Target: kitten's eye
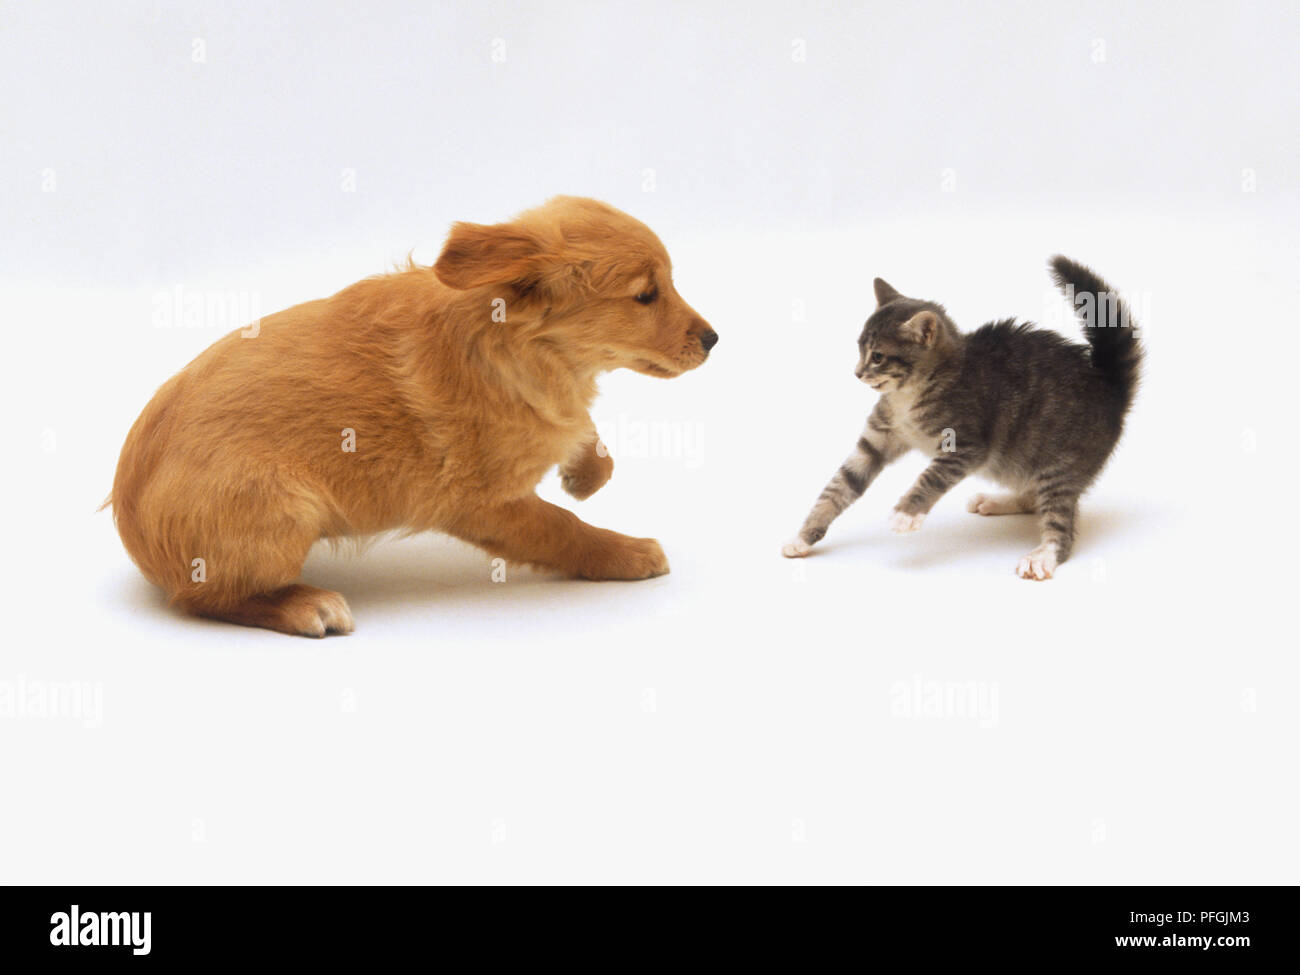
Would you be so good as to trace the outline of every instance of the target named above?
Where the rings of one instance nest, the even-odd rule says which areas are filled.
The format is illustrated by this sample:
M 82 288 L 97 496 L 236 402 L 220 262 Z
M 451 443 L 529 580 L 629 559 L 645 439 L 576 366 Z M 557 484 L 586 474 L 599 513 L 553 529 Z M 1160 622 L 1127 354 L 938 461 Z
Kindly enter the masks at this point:
M 880 352 L 876 352 L 871 355 L 870 361 L 873 365 L 881 365 L 885 360 L 886 356 Z
M 648 305 L 654 302 L 657 298 L 659 293 L 657 287 L 652 287 L 648 290 L 635 296 L 636 301 L 644 305 Z

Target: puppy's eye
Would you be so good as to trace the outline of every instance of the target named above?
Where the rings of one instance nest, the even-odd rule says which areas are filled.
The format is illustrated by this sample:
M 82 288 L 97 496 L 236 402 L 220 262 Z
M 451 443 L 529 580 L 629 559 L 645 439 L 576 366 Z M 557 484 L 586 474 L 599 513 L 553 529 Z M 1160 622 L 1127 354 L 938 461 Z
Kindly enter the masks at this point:
M 654 302 L 657 298 L 659 293 L 657 287 L 652 287 L 648 290 L 635 296 L 636 301 L 644 305 L 648 305 Z
M 871 355 L 870 360 L 873 365 L 880 365 L 885 361 L 886 357 L 882 352 L 875 352 Z

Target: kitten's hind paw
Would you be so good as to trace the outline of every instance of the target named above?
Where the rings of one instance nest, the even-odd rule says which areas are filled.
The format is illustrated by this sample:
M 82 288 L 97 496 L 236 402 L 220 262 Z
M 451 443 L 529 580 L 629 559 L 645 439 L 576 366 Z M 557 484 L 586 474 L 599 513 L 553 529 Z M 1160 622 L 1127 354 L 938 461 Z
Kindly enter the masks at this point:
M 971 497 L 967 503 L 967 511 L 985 516 L 1027 513 L 1031 513 L 1035 510 L 1032 501 L 1024 496 L 1010 495 L 997 496 L 980 493 Z
M 897 534 L 905 534 L 919 530 L 926 517 L 926 513 L 909 514 L 896 510 L 893 515 L 891 523 L 891 530 Z
M 1051 545 L 1042 545 L 1021 558 L 1017 566 L 1017 573 L 1020 578 L 1038 581 L 1042 581 L 1052 578 L 1054 570 L 1057 566 L 1057 555 L 1056 548 Z
M 797 537 L 784 544 L 781 551 L 783 556 L 787 558 L 803 558 L 810 554 L 812 550 L 812 546 L 801 538 Z

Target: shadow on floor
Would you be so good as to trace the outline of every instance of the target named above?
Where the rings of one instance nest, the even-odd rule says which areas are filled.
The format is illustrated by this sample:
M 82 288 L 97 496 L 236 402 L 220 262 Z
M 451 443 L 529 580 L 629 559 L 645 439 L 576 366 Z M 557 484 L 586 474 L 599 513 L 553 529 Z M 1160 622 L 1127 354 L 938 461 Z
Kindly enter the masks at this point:
M 896 540 L 905 547 L 891 544 L 886 550 L 881 542 L 895 542 L 884 525 L 876 533 L 860 532 L 834 543 L 821 542 L 815 551 L 820 553 L 847 552 L 870 545 L 878 552 L 888 552 L 888 566 L 903 569 L 920 569 L 976 558 L 1003 551 L 1012 562 L 1039 544 L 1038 517 L 1030 514 L 986 516 L 963 512 L 963 517 L 936 523 L 929 519 L 917 533 Z M 1085 499 L 1079 515 L 1074 555 L 1085 553 L 1090 545 L 1149 526 L 1162 516 L 1158 510 L 1145 507 L 1118 507 L 1089 508 Z

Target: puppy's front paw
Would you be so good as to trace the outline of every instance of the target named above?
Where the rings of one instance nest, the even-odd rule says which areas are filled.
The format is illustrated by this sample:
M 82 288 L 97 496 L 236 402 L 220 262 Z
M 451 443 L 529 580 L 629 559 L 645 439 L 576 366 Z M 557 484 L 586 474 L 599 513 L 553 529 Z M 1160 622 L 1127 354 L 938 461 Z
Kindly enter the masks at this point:
M 1057 566 L 1057 558 L 1056 547 L 1049 545 L 1042 545 L 1021 558 L 1017 566 L 1017 574 L 1020 578 L 1041 581 L 1052 578 L 1054 571 Z
M 629 578 L 638 579 L 655 577 L 670 573 L 669 564 L 660 544 L 654 539 L 642 539 L 632 561 L 633 571 Z
M 653 539 L 639 539 L 623 537 L 616 543 L 603 548 L 579 574 L 583 578 L 594 580 L 640 580 L 667 574 L 669 570 L 668 561 L 659 543 Z
M 596 448 L 586 455 L 581 462 L 570 468 L 561 470 L 561 484 L 564 491 L 578 500 L 585 500 L 602 487 L 611 478 L 614 464 L 603 444 L 597 443 Z
M 891 530 L 897 534 L 905 534 L 919 530 L 926 517 L 925 513 L 909 514 L 895 509 L 891 522 Z
M 781 551 L 783 556 L 787 558 L 803 558 L 810 554 L 813 546 L 799 537 L 792 539 L 784 544 Z
M 562 488 L 567 494 L 580 501 L 585 500 L 591 496 L 603 485 L 604 481 L 598 483 L 579 474 L 562 474 L 561 479 Z

